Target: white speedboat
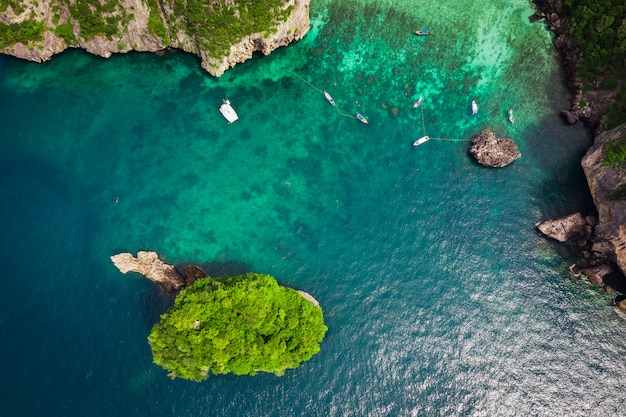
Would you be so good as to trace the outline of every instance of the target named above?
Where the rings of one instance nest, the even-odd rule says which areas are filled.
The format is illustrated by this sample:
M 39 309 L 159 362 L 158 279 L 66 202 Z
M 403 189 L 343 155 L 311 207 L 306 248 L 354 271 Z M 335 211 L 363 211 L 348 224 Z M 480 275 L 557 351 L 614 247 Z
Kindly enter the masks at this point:
M 430 139 L 429 136 L 424 136 L 420 138 L 413 143 L 413 146 L 418 146 L 426 142 Z
M 229 100 L 223 100 L 223 104 L 220 106 L 219 110 L 224 117 L 225 117 L 229 124 L 234 122 L 238 120 L 238 116 L 237 114 L 231 105 Z
M 478 108 L 477 104 L 475 100 L 472 100 L 471 107 L 472 114 L 477 114 L 478 112 Z

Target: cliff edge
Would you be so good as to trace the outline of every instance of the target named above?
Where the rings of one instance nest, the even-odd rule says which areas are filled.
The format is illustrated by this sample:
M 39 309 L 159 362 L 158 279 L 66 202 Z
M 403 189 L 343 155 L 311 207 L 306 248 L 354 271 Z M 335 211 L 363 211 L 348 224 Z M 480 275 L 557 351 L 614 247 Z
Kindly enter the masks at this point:
M 595 206 L 598 212 L 598 223 L 595 229 L 595 235 L 605 241 L 610 243 L 615 257 L 613 260 L 624 274 L 626 274 L 626 165 L 623 160 L 626 153 L 626 124 L 623 124 L 614 129 L 600 133 L 595 138 L 593 146 L 588 150 L 581 163 L 586 177 Z
M 0 6 L 0 53 L 36 62 L 43 62 L 68 48 L 80 48 L 99 56 L 107 58 L 113 54 L 131 51 L 155 52 L 169 48 L 177 48 L 201 57 L 203 68 L 214 76 L 219 76 L 235 65 L 252 58 L 254 51 L 267 55 L 276 49 L 302 39 L 310 27 L 309 8 L 310 0 L 217 0 L 213 2 L 201 2 L 197 0 L 110 0 L 104 3 L 97 0 L 8 0 Z

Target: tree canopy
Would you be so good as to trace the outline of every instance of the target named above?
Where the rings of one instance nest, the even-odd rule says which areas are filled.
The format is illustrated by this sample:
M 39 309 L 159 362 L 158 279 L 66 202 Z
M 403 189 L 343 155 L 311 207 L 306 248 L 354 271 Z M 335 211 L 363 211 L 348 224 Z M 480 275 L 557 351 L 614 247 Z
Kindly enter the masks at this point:
M 315 306 L 296 291 L 279 285 L 273 277 L 263 274 L 249 273 L 244 275 L 216 279 L 206 278 L 198 280 L 191 286 L 181 291 L 172 307 L 162 315 L 159 323 L 154 326 L 148 338 L 152 349 L 154 362 L 169 371 L 171 376 L 200 381 L 209 377 L 211 373 L 215 375 L 230 373 L 241 375 L 248 374 L 253 375 L 260 371 L 273 373 L 281 377 L 287 368 L 297 368 L 300 363 L 309 359 L 320 350 L 319 344 L 325 335 L 327 328 L 323 322 L 322 310 Z

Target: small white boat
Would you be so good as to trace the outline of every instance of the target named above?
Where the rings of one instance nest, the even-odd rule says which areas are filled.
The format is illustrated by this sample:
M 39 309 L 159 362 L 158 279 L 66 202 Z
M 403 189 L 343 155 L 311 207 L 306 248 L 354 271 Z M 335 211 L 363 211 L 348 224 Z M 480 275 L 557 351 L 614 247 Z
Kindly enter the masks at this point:
M 417 108 L 420 104 L 421 105 L 423 98 L 421 95 L 418 100 L 414 102 L 413 108 Z
M 366 118 L 362 115 L 360 113 L 356 113 L 356 118 L 360 121 L 365 124 L 368 124 L 368 122 Z
M 325 97 L 330 104 L 334 106 L 336 105 L 335 101 L 334 100 L 330 95 L 330 94 L 325 91 L 324 92 Z
M 426 142 L 430 139 L 429 136 L 424 136 L 420 138 L 413 143 L 413 146 L 418 146 Z
M 478 113 L 478 108 L 477 104 L 475 100 L 472 100 L 471 106 L 471 110 L 473 115 Z
M 230 124 L 238 120 L 238 116 L 237 114 L 231 105 L 229 100 L 223 100 L 223 104 L 220 106 L 219 110 L 224 117 L 225 117 L 229 124 Z
M 508 111 L 508 119 L 510 122 L 510 123 L 514 124 L 514 118 L 512 109 L 509 108 Z

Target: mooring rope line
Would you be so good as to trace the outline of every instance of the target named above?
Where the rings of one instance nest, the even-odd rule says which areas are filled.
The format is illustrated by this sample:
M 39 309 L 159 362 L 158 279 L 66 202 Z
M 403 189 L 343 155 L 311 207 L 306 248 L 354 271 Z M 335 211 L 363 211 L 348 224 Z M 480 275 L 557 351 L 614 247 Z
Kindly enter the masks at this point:
M 287 71 L 289 72 L 308 86 L 323 95 L 324 95 L 325 91 L 317 87 L 293 71 L 289 70 Z M 430 140 L 436 140 L 456 142 L 467 142 L 471 140 L 469 139 L 445 138 L 437 138 L 431 137 Z M 343 112 L 336 103 L 333 106 L 338 112 L 342 116 L 354 119 L 358 119 L 355 115 L 346 113 Z M 422 124 L 423 136 L 426 136 L 425 120 L 424 111 L 424 106 L 423 103 L 420 107 L 421 112 Z
M 288 70 L 290 73 L 299 79 L 303 82 L 308 86 L 317 91 L 321 94 L 324 95 L 325 91 L 317 87 L 293 71 L 289 70 Z M 336 101 L 333 106 L 338 112 L 341 115 L 348 118 L 357 119 L 357 117 L 356 116 L 351 114 L 345 113 L 337 106 Z
M 470 139 L 448 138 L 441 138 L 429 137 L 430 140 L 451 141 L 449 142 L 468 142 L 472 140 Z M 423 130 L 423 136 L 426 136 L 425 122 L 424 111 L 424 107 L 422 104 L 421 107 L 422 124 Z
M 471 139 L 467 139 L 449 138 L 438 138 L 430 137 L 430 140 L 439 140 L 443 141 L 460 142 L 467 142 L 471 141 Z

